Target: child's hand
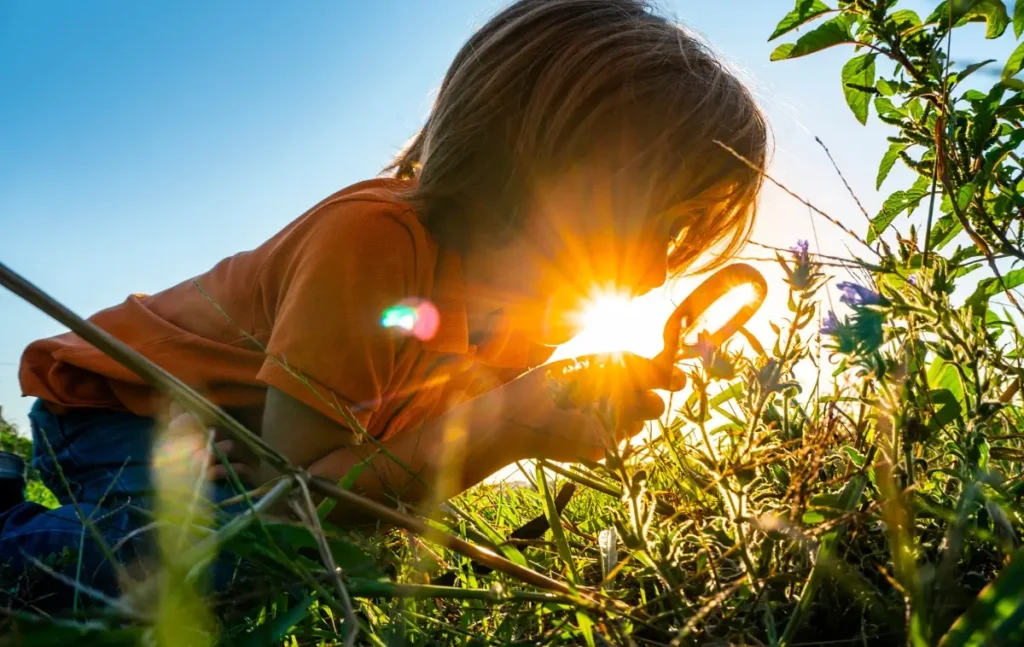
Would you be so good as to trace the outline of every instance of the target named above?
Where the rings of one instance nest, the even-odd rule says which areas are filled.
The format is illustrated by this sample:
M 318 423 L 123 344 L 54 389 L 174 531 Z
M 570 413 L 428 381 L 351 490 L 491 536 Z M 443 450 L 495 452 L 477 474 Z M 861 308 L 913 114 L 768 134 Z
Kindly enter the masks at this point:
M 199 467 L 205 466 L 208 480 L 222 480 L 228 478 L 229 470 L 219 459 L 218 454 L 222 454 L 226 457 L 231 468 L 244 483 L 254 484 L 259 460 L 243 446 L 230 438 L 226 438 L 222 432 L 214 428 L 204 429 L 197 420 L 174 403 L 170 409 L 169 429 L 173 431 L 186 431 L 202 434 L 207 440 L 202 447 L 195 452 L 190 459 Z
M 605 449 L 639 433 L 647 421 L 658 419 L 664 412 L 664 404 L 654 389 L 677 391 L 685 387 L 685 375 L 679 370 L 627 352 L 607 355 L 593 355 L 546 365 L 533 370 L 494 393 L 496 406 L 503 406 L 503 420 L 515 435 L 514 440 L 528 457 L 549 459 L 557 461 L 596 460 L 604 457 Z

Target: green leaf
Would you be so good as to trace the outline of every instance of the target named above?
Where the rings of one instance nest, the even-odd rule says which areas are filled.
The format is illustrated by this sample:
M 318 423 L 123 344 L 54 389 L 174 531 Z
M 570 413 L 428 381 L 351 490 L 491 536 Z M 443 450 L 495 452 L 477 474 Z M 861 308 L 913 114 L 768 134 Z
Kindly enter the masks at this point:
M 929 183 L 928 178 L 920 176 L 913 186 L 905 191 L 896 191 L 886 199 L 881 210 L 871 222 L 866 242 L 870 243 L 877 239 L 894 220 L 899 215 L 905 211 L 912 212 L 929 192 Z
M 856 449 L 849 445 L 845 445 L 842 449 L 848 456 L 853 463 L 858 467 L 863 467 L 865 462 L 865 457 Z
M 961 82 L 975 72 L 991 63 L 995 62 L 995 59 L 987 59 L 967 66 L 962 70 L 956 74 L 956 79 L 958 83 Z
M 1013 15 L 1013 25 L 1015 37 L 1019 39 L 1024 31 L 1024 0 L 1016 0 Z
M 823 522 L 826 517 L 822 512 L 813 510 L 807 510 L 802 514 L 801 520 L 804 525 L 814 525 Z
M 932 403 L 936 408 L 935 412 L 928 424 L 928 428 L 934 431 L 938 431 L 951 422 L 959 418 L 962 411 L 962 406 L 956 395 L 948 389 L 937 389 L 930 392 L 930 398 Z
M 862 125 L 866 124 L 872 95 L 854 86 L 867 87 L 873 86 L 875 82 L 875 54 L 865 54 L 851 59 L 843 66 L 842 71 L 843 90 L 848 105 L 857 119 Z
M 955 0 L 951 2 L 942 2 L 929 17 L 926 22 L 934 22 L 944 26 L 948 25 L 951 19 L 955 27 L 971 22 L 983 22 L 987 23 L 986 34 L 986 39 L 999 38 L 1010 24 L 1010 19 L 1003 0 Z
M 1024 41 L 1016 47 L 1007 60 L 1001 75 L 1003 80 L 1009 79 L 1015 76 L 1021 69 L 1024 64 Z
M 970 307 L 975 316 L 981 316 L 986 308 L 990 298 L 1003 292 L 1005 284 L 1005 289 L 1012 289 L 1024 284 L 1024 268 L 1004 273 L 1002 283 L 995 277 L 984 279 L 978 283 L 976 290 L 965 302 L 965 306 Z
M 887 117 L 891 119 L 897 119 L 906 116 L 906 111 L 896 107 L 890 99 L 884 96 L 880 96 L 875 98 L 874 102 L 876 111 L 882 117 Z
M 841 17 L 829 20 L 802 36 L 793 44 L 785 44 L 781 45 L 773 51 L 770 57 L 770 61 L 776 61 L 801 57 L 839 44 L 852 42 L 853 38 L 847 21 Z
M 915 11 L 904 9 L 902 10 L 897 10 L 891 14 L 890 19 L 899 29 L 904 30 L 910 28 L 921 26 L 921 21 L 919 16 Z
M 337 484 L 340 489 L 347 490 L 351 488 L 377 453 L 373 452 L 365 459 L 350 468 Z M 325 520 L 337 503 L 334 499 L 327 498 L 317 508 L 317 516 L 321 522 Z
M 286 611 L 265 622 L 250 633 L 244 635 L 237 640 L 236 644 L 245 647 L 262 647 L 266 645 L 279 644 L 282 638 L 305 617 L 307 611 L 314 601 L 315 596 L 310 595 Z
M 996 579 L 982 590 L 967 611 L 957 619 L 939 642 L 940 647 L 981 647 L 985 645 L 999 645 L 1020 644 L 1021 628 L 1024 623 L 1024 551 L 1018 551 Z
M 583 634 L 584 640 L 588 647 L 595 647 L 595 641 L 592 628 L 593 626 L 593 622 L 585 611 L 580 610 L 576 612 L 577 623 L 581 633 Z
M 893 142 L 881 160 L 876 180 L 876 190 L 879 189 L 893 167 L 897 159 L 899 159 L 899 153 L 907 149 L 911 144 L 903 142 Z
M 769 42 L 790 31 L 831 10 L 831 8 L 819 0 L 797 0 L 794 9 L 788 13 L 783 18 L 778 24 L 775 30 L 768 39 Z
M 962 224 L 955 216 L 947 213 L 938 219 L 934 224 L 931 233 L 929 245 L 932 250 L 936 251 L 940 250 L 951 242 L 962 229 Z
M 927 382 L 932 392 L 947 391 L 961 407 L 966 406 L 965 392 L 960 374 L 956 367 L 937 357 L 929 367 L 927 374 Z
M 541 491 L 544 508 L 559 556 L 569 569 L 572 583 L 578 582 L 579 578 L 573 557 L 562 527 L 557 507 L 551 490 L 547 482 L 546 472 L 543 466 L 538 462 L 536 468 L 536 476 L 537 486 Z
M 844 526 L 840 525 L 822 537 L 812 570 L 807 579 L 800 594 L 800 599 L 790 616 L 783 634 L 778 643 L 782 645 L 790 644 L 799 629 L 808 616 L 817 591 L 824 577 L 834 566 L 836 548 L 845 531 Z M 868 481 L 863 473 L 855 475 L 848 480 L 839 496 L 839 507 L 841 511 L 847 512 L 856 508 L 859 504 Z
M 471 507 L 463 511 L 491 543 L 498 548 L 505 557 L 514 563 L 524 567 L 528 567 L 528 563 L 524 555 L 513 545 L 507 544 L 504 539 L 483 517 L 479 515 Z
M 965 16 L 969 22 L 983 20 L 987 23 L 986 38 L 991 39 L 1000 38 L 1011 22 L 1003 0 L 980 0 L 975 3 Z

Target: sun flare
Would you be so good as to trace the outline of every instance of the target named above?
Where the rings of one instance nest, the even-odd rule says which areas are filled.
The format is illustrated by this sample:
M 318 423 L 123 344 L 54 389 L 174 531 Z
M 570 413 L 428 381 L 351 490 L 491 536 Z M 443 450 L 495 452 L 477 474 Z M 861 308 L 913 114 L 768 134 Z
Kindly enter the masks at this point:
M 664 325 L 675 305 L 663 294 L 651 294 L 632 299 L 620 294 L 601 292 L 592 297 L 578 315 L 581 331 L 574 339 L 557 350 L 553 360 L 587 354 L 624 351 L 652 358 L 662 350 Z M 755 298 L 756 294 L 750 285 L 739 285 L 710 306 L 686 337 L 686 343 L 695 343 L 698 331 L 713 331 L 719 329 L 743 306 Z

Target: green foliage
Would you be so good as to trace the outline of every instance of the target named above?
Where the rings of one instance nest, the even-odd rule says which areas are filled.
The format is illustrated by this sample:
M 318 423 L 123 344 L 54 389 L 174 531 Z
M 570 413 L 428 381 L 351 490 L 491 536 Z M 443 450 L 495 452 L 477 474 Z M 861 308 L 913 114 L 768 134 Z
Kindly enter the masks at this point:
M 23 458 L 26 464 L 26 498 L 31 501 L 35 501 L 52 508 L 57 505 L 56 498 L 41 482 L 36 471 L 31 467 L 32 443 L 30 439 L 19 434 L 15 427 L 0 417 L 0 451 L 13 453 Z
M 851 59 L 843 66 L 842 75 L 844 94 L 848 104 L 856 117 L 862 124 L 866 123 L 875 82 L 875 54 L 865 54 Z

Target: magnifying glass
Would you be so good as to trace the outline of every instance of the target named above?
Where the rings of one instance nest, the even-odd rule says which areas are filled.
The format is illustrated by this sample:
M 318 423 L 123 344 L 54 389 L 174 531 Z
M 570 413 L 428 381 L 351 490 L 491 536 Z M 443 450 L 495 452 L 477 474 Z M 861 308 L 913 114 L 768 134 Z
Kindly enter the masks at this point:
M 695 358 L 701 356 L 701 348 L 696 344 L 688 344 L 687 339 L 707 312 L 724 297 L 738 288 L 746 286 L 749 294 L 730 318 L 706 338 L 715 347 L 719 347 L 747 323 L 762 305 L 767 295 L 767 284 L 762 274 L 749 265 L 742 263 L 735 263 L 720 269 L 697 287 L 672 313 L 665 324 L 663 335 L 663 350 L 655 357 L 655 362 L 664 364 L 668 370 L 681 360 Z

